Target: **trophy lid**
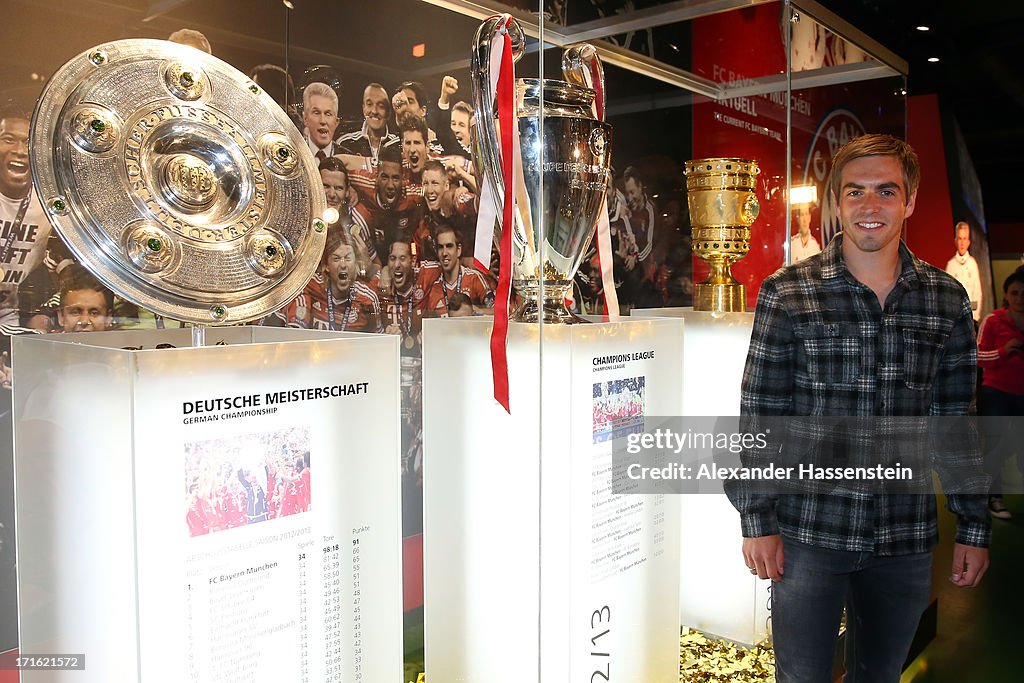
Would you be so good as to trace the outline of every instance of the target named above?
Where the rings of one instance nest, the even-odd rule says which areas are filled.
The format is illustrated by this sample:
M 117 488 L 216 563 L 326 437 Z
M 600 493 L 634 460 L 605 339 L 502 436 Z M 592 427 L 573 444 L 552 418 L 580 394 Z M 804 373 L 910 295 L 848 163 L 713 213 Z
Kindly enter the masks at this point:
M 40 97 L 33 115 L 30 150 L 33 179 L 50 221 L 80 262 L 118 295 L 142 307 L 174 319 L 201 324 L 223 324 L 250 321 L 282 307 L 302 290 L 320 261 L 326 237 L 325 199 L 315 160 L 301 134 L 270 96 L 231 66 L 199 50 L 166 41 L 135 39 L 108 43 L 75 56 L 53 75 Z

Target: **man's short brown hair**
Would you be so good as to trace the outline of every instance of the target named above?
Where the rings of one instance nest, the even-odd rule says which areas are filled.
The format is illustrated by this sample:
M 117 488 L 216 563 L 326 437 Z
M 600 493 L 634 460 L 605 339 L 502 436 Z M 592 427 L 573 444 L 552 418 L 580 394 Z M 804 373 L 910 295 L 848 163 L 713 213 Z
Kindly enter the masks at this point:
M 856 159 L 872 156 L 891 156 L 897 159 L 903 170 L 905 199 L 908 203 L 912 194 L 918 189 L 920 181 L 920 166 L 918 158 L 912 147 L 904 141 L 888 134 L 865 134 L 849 141 L 840 148 L 833 159 L 831 175 L 830 188 L 837 201 L 841 198 L 842 188 L 842 173 L 845 165 Z
M 78 263 L 70 263 L 59 274 L 58 289 L 60 297 L 60 306 L 63 308 L 71 291 L 91 290 L 98 292 L 103 295 L 108 314 L 112 314 L 114 305 L 114 293 L 103 284 L 90 272 Z

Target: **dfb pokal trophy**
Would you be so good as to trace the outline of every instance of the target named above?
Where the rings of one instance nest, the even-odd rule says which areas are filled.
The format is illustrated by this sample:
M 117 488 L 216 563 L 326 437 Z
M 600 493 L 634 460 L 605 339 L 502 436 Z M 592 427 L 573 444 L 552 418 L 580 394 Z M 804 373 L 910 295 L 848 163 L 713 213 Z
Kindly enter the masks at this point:
M 720 312 L 742 312 L 746 310 L 745 287 L 735 279 L 730 271 L 731 265 L 746 255 L 750 247 L 750 227 L 758 216 L 760 206 L 754 191 L 759 170 L 758 161 L 738 158 L 708 158 L 686 161 L 685 169 L 692 234 L 693 250 L 710 265 L 710 274 L 704 282 L 694 285 L 693 310 Z
M 512 285 L 520 300 L 510 318 L 519 322 L 572 323 L 584 321 L 569 311 L 564 301 L 595 231 L 610 180 L 611 126 L 603 120 L 604 106 L 603 71 L 594 47 L 582 43 L 564 50 L 562 67 L 565 80 L 517 79 L 515 109 L 522 160 L 522 176 L 513 180 L 517 205 L 513 218 Z M 485 21 L 476 32 L 471 64 L 477 125 L 475 158 L 479 177 L 493 187 L 499 217 L 504 188 L 498 139 L 498 125 L 494 94 L 490 88 L 492 39 L 505 25 L 510 35 L 514 61 L 525 53 L 525 36 L 515 19 L 493 17 Z

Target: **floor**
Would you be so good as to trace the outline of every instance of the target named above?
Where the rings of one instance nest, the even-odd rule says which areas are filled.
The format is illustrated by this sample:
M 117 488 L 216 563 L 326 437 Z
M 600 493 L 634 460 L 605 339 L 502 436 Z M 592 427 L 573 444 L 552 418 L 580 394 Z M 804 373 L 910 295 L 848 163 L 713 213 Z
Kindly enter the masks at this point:
M 989 570 L 976 589 L 959 589 L 949 582 L 950 561 L 955 529 L 952 516 L 944 510 L 940 516 L 941 540 L 935 554 L 933 581 L 939 609 L 937 637 L 907 670 L 900 683 L 1015 683 L 1024 679 L 1021 657 L 1024 635 L 1021 617 L 1024 612 L 1024 592 L 1020 584 L 1024 576 L 1024 495 L 1014 495 L 1003 498 L 1014 517 L 1009 520 L 994 519 Z
M 1024 649 L 1024 591 L 1020 584 L 1024 579 L 1024 495 L 1013 495 L 1003 498 L 1014 517 L 1008 521 L 993 519 L 993 533 L 990 554 L 991 565 L 981 584 L 975 590 L 954 587 L 948 580 L 955 529 L 953 516 L 944 509 L 944 499 L 940 496 L 940 543 L 935 553 L 933 584 L 938 601 L 938 628 L 936 637 L 906 671 L 900 683 L 1016 683 L 1024 680 L 1024 666 L 1021 662 Z M 422 666 L 421 631 L 414 628 L 415 637 L 406 641 L 417 643 L 406 655 L 407 660 L 404 681 L 414 682 Z

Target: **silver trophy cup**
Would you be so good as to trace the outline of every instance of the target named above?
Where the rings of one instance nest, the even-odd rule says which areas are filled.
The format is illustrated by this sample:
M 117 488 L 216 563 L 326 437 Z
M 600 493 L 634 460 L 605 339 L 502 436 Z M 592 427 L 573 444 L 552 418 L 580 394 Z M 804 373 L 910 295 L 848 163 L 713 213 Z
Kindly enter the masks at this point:
M 511 319 L 522 322 L 571 323 L 583 321 L 568 310 L 564 300 L 591 241 L 610 181 L 611 126 L 600 119 L 595 111 L 603 111 L 604 103 L 597 107 L 597 92 L 603 93 L 603 74 L 594 47 L 585 44 L 567 48 L 563 56 L 563 73 L 567 81 L 519 79 L 516 84 L 516 109 L 524 178 L 512 188 L 517 201 L 513 231 L 513 287 L 520 297 Z M 494 99 L 489 87 L 491 42 L 505 20 L 494 16 L 483 23 L 476 33 L 471 63 L 477 131 L 474 156 L 480 178 L 487 178 L 494 188 L 499 217 L 504 191 Z M 515 61 L 525 52 L 525 38 L 519 25 L 513 20 L 508 27 Z

